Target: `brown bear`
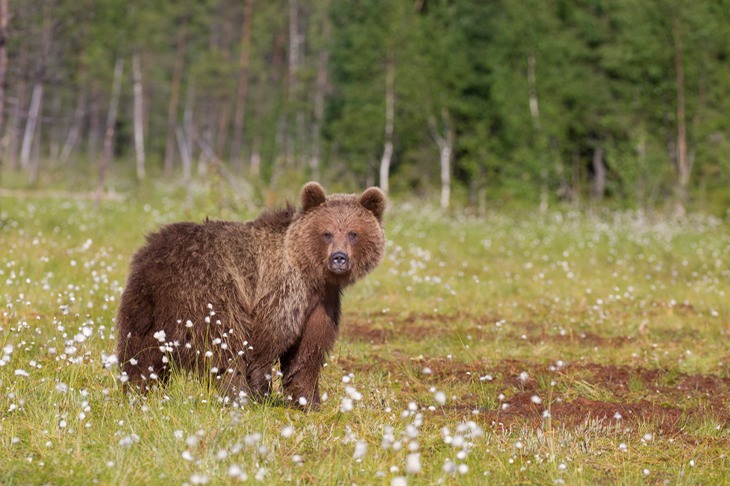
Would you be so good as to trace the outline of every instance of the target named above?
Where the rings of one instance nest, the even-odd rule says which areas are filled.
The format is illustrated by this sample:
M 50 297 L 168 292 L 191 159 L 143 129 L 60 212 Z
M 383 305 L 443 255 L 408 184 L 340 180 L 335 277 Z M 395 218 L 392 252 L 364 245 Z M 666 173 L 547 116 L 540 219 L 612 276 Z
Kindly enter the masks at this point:
M 301 407 L 319 406 L 318 378 L 325 356 L 335 341 L 340 319 L 340 302 L 343 289 L 373 270 L 381 261 L 384 251 L 383 215 L 387 202 L 383 191 L 372 186 L 360 195 L 327 195 L 317 182 L 310 182 L 301 189 L 301 209 L 291 207 L 267 212 L 249 222 L 207 221 L 201 224 L 186 222 L 170 224 L 147 237 L 147 242 L 134 256 L 117 317 L 118 338 L 117 357 L 122 368 L 121 378 L 125 391 L 131 388 L 145 391 L 167 381 L 173 367 L 213 379 L 227 401 L 244 402 L 247 396 L 261 397 L 271 393 L 272 367 L 279 360 L 285 396 Z

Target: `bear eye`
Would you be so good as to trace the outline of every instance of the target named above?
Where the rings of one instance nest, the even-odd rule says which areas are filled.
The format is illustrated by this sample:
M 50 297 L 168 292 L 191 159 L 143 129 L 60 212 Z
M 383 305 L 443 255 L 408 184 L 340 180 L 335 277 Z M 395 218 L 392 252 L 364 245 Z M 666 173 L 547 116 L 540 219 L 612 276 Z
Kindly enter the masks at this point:
M 348 237 L 350 241 L 354 241 L 357 237 L 358 236 L 356 232 L 352 231 L 350 233 L 349 231 Z
M 331 232 L 327 231 L 323 233 L 323 238 L 325 242 L 329 242 L 331 241 L 333 236 Z

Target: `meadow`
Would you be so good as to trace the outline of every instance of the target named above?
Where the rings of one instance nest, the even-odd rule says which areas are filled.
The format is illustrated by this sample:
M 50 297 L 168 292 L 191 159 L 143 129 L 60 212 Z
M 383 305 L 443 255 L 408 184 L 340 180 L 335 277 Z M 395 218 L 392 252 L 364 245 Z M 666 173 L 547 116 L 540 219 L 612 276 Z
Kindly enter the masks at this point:
M 458 211 L 447 215 L 416 202 L 395 202 L 386 217 L 387 255 L 379 269 L 345 293 L 340 336 L 322 374 L 320 387 L 325 399 L 319 411 L 304 413 L 283 405 L 277 390 L 273 399 L 239 408 L 221 403 L 214 389 L 186 375 L 175 376 L 169 386 L 146 397 L 122 394 L 114 359 L 114 319 L 131 256 L 148 232 L 167 222 L 210 218 L 247 219 L 256 215 L 260 208 L 219 206 L 203 196 L 185 204 L 174 193 L 102 202 L 97 210 L 89 200 L 58 197 L 2 197 L 0 210 L 0 484 L 224 484 L 244 481 L 266 484 L 720 484 L 730 476 L 730 226 L 729 221 L 695 214 L 679 222 L 640 212 L 495 212 L 476 217 Z

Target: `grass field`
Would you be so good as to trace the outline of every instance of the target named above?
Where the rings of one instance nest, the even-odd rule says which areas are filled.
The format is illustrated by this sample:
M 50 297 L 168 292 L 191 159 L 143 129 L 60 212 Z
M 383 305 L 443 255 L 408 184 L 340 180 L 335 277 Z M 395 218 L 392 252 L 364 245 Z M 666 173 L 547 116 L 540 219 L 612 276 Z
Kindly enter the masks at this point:
M 320 411 L 305 413 L 283 406 L 277 398 L 240 409 L 220 404 L 214 391 L 188 376 L 176 376 L 167 389 L 144 398 L 123 395 L 117 382 L 118 369 L 103 365 L 114 349 L 114 319 L 132 253 L 148 231 L 173 220 L 213 218 L 247 219 L 257 212 L 220 211 L 208 202 L 195 201 L 187 209 L 174 197 L 103 203 L 97 212 L 89 201 L 43 198 L 2 198 L 0 211 L 0 484 L 218 484 L 245 480 L 267 484 L 575 484 L 613 483 L 721 484 L 730 478 L 730 233 L 729 222 L 696 215 L 679 224 L 634 213 L 490 214 L 484 217 L 452 216 L 402 203 L 393 205 L 387 219 L 388 255 L 377 271 L 346 292 L 340 337 L 322 375 L 321 389 L 327 398 Z

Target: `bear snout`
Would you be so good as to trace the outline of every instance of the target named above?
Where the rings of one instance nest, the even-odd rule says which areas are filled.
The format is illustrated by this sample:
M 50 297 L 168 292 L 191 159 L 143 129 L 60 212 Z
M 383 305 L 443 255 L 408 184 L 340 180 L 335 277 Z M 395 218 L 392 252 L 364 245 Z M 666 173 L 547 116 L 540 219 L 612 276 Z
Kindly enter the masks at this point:
M 329 270 L 336 274 L 340 274 L 349 271 L 349 258 L 347 254 L 343 251 L 336 251 L 330 255 L 329 262 Z

